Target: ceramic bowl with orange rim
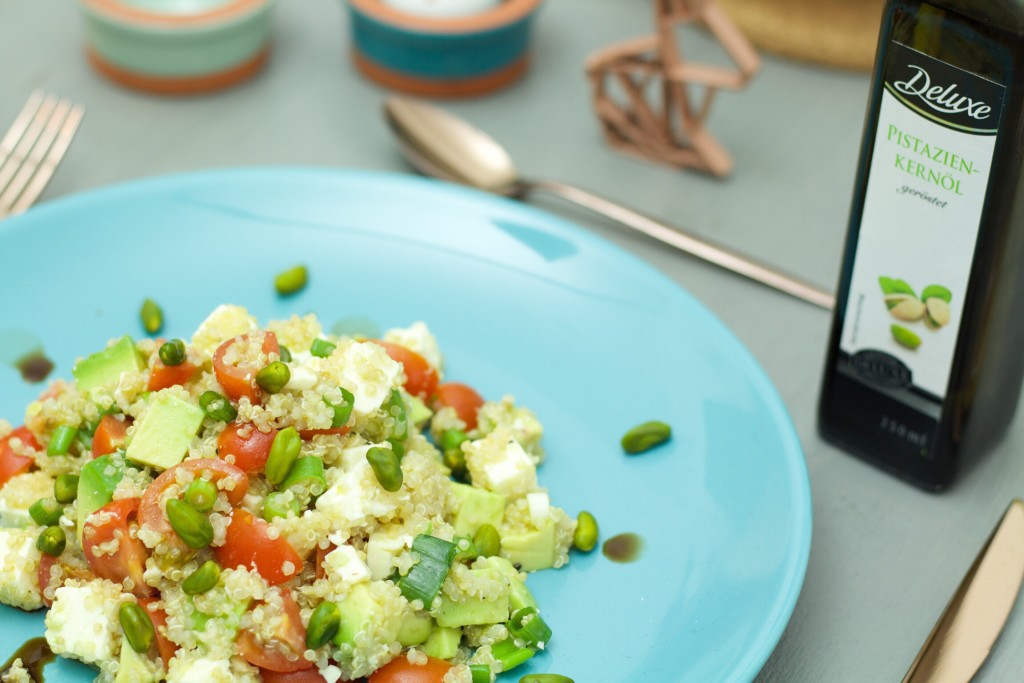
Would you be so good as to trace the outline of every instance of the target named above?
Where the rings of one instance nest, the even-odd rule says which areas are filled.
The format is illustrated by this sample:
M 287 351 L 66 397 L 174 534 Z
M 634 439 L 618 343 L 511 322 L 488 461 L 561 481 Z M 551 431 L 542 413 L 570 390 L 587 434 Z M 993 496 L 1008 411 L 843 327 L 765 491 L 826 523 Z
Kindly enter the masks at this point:
M 86 19 L 87 54 L 91 63 L 100 73 L 125 86 L 168 95 L 199 93 L 226 88 L 241 82 L 258 72 L 267 60 L 270 44 L 270 16 L 275 0 L 80 0 Z
M 528 68 L 530 38 L 533 20 L 541 4 L 541 0 L 496 0 L 480 3 L 463 0 L 346 0 L 349 8 L 353 41 L 353 58 L 360 71 L 367 77 L 390 88 L 423 96 L 452 97 L 478 95 L 504 87 L 521 77 Z M 487 8 L 466 14 L 449 14 L 431 11 L 450 2 L 454 6 L 485 4 Z

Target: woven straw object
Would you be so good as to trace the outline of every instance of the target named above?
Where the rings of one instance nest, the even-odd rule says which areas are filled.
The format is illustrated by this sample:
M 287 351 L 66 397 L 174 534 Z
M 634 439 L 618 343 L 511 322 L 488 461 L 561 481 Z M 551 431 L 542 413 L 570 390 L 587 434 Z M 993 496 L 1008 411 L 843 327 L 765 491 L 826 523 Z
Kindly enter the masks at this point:
M 797 59 L 848 69 L 869 70 L 873 64 L 883 4 L 883 0 L 718 0 L 718 2 L 753 43 L 762 50 Z

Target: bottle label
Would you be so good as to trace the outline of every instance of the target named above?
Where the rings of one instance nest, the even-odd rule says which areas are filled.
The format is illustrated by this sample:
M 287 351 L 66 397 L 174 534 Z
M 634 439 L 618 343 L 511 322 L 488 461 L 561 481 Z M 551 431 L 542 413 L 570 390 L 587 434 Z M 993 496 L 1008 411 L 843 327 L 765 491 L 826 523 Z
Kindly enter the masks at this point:
M 983 210 L 1004 96 L 1004 86 L 893 42 L 888 53 L 878 120 L 842 334 L 840 371 L 937 418 L 947 390 Z

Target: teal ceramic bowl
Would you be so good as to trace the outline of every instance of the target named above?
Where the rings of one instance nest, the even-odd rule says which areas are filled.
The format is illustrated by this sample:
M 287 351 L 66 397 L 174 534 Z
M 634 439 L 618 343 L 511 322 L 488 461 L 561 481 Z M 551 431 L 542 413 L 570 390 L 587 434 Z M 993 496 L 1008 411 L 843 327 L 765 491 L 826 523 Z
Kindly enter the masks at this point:
M 259 72 L 269 55 L 270 15 L 274 0 L 80 0 L 86 19 L 87 54 L 92 65 L 102 74 L 123 85 L 138 89 L 169 95 L 186 94 L 215 90 L 234 85 Z
M 455 97 L 477 95 L 499 89 L 519 79 L 528 69 L 528 49 L 533 21 L 542 0 L 504 0 L 494 8 L 473 15 L 458 17 L 422 16 L 399 10 L 380 0 L 346 0 L 349 9 L 353 42 L 353 58 L 360 71 L 369 78 L 390 88 L 419 95 L 438 97 Z

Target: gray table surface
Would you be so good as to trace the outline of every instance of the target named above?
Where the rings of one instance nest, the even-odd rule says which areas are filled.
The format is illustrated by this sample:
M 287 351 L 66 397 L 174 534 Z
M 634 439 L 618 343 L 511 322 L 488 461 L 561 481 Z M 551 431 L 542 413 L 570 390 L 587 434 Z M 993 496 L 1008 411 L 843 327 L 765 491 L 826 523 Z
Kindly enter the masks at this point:
M 804 447 L 813 493 L 813 542 L 805 584 L 787 630 L 758 681 L 898 681 L 1010 498 L 1024 491 L 1024 426 L 1018 419 L 1006 440 L 943 495 L 924 494 L 822 442 L 815 429 L 815 408 L 831 316 L 824 311 L 763 288 L 553 202 L 544 207 L 573 219 L 652 264 L 699 298 L 733 330 L 765 368 L 790 411 Z M 447 105 L 505 143 L 522 169 L 530 174 L 577 183 L 831 287 L 837 276 L 868 85 L 867 74 L 840 72 L 768 57 L 761 73 L 743 93 L 719 95 L 709 127 L 735 155 L 738 170 L 726 182 L 622 157 L 602 144 L 582 67 L 587 54 L 614 41 L 651 32 L 651 3 L 640 0 L 548 0 L 536 26 L 533 69 L 525 80 L 496 95 Z M 0 127 L 13 118 L 31 89 L 42 88 L 74 98 L 89 107 L 83 127 L 43 200 L 140 177 L 205 168 L 267 164 L 307 164 L 404 171 L 404 166 L 378 113 L 384 91 L 360 78 L 349 63 L 348 20 L 337 0 L 282 0 L 274 18 L 274 52 L 268 69 L 252 82 L 221 94 L 189 99 L 163 99 L 120 89 L 93 73 L 84 60 L 81 16 L 71 0 L 3 0 L 0 4 Z M 1024 676 L 1024 612 L 1018 607 L 978 680 L 1015 682 Z M 716 48 L 700 33 L 684 31 L 685 50 L 696 59 L 718 60 Z

